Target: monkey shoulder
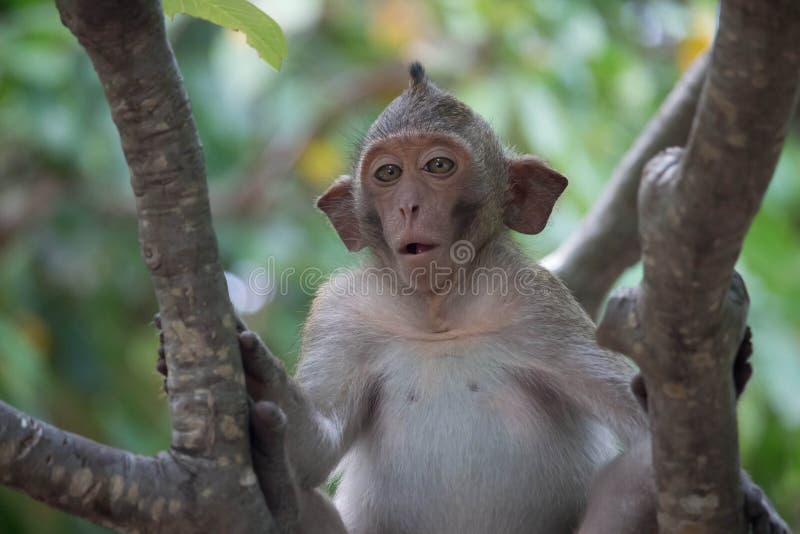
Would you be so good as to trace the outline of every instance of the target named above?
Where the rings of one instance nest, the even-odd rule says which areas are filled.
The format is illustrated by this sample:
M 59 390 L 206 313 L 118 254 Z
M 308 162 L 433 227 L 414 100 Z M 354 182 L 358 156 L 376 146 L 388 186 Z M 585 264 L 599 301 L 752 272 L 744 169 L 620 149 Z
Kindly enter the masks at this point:
M 521 268 L 527 271 L 527 276 L 515 276 L 515 285 L 514 290 L 520 301 L 522 316 L 539 327 L 549 327 L 559 330 L 558 335 L 562 336 L 569 334 L 572 340 L 575 336 L 594 340 L 595 324 L 560 279 L 543 266 L 531 262 Z
M 336 283 L 346 283 L 341 278 L 345 274 L 334 274 L 328 281 L 318 288 L 303 329 L 299 363 L 295 377 L 314 403 L 326 405 L 338 399 L 356 395 L 371 382 L 368 361 L 373 343 L 369 329 L 364 327 L 359 318 L 358 308 L 361 298 L 358 293 L 343 289 Z
M 397 293 L 390 287 L 386 288 L 381 286 L 378 278 L 370 276 L 366 268 L 356 268 L 335 272 L 319 287 L 312 302 L 307 322 L 312 326 L 327 326 L 340 328 L 354 327 L 356 321 L 368 317 L 374 317 L 376 313 L 380 312 L 381 306 L 385 307 L 390 305 L 392 297 Z
M 529 374 L 542 374 L 541 368 L 543 364 L 553 384 L 568 377 L 572 384 L 564 384 L 563 391 L 571 391 L 573 396 L 582 397 L 582 404 L 599 403 L 619 414 L 623 413 L 631 419 L 631 427 L 638 427 L 641 421 L 639 408 L 630 391 L 630 382 L 637 369 L 627 357 L 599 346 L 596 340 L 596 326 L 564 284 L 546 268 L 536 265 L 531 269 L 535 275 L 531 282 L 532 291 L 524 299 L 526 330 L 534 333 L 532 346 L 536 352 L 530 360 L 535 360 Z
M 363 357 L 367 346 L 374 336 L 371 329 L 365 327 L 365 321 L 369 317 L 370 297 L 369 288 L 361 287 L 364 282 L 363 270 L 355 270 L 333 273 L 326 282 L 319 287 L 312 302 L 303 330 L 302 356 L 310 356 L 329 353 L 329 357 L 346 358 L 357 360 Z

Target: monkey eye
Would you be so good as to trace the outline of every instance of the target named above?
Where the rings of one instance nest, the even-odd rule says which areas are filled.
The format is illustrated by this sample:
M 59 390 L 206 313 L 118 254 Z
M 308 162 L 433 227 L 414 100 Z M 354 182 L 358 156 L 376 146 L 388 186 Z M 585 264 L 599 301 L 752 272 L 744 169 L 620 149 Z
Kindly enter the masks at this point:
M 400 177 L 402 173 L 402 169 L 398 166 L 393 164 L 386 164 L 377 169 L 374 175 L 375 179 L 383 183 L 390 183 L 396 181 Z
M 435 174 L 447 174 L 455 168 L 455 163 L 451 160 L 447 158 L 441 157 L 436 157 L 427 162 L 425 166 L 424 165 L 424 170 L 430 173 Z

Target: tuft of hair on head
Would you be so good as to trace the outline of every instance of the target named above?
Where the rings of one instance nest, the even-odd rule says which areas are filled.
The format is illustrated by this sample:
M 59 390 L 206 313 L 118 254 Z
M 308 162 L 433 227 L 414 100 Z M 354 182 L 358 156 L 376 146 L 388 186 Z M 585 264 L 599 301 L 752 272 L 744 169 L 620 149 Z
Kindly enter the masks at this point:
M 411 78 L 410 83 L 410 88 L 413 88 L 418 85 L 424 83 L 427 79 L 424 67 L 423 68 L 422 63 L 416 61 L 410 64 L 409 73 Z

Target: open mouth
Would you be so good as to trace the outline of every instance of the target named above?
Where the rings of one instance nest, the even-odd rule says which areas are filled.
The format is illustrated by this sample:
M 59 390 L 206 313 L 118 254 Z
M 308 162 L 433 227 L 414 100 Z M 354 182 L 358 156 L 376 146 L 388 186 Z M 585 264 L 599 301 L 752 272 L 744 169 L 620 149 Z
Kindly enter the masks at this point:
M 438 245 L 425 243 L 415 242 L 406 244 L 404 247 L 401 247 L 401 253 L 409 255 L 418 255 L 429 251 L 435 248 Z

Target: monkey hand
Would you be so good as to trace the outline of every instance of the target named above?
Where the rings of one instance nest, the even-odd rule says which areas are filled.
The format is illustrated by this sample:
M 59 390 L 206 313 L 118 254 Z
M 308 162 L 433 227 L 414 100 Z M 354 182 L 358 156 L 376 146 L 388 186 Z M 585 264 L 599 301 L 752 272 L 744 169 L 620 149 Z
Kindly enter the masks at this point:
M 773 505 L 760 488 L 743 469 L 741 472 L 741 481 L 745 504 L 744 507 L 746 518 L 753 534 L 790 534 L 791 531 L 788 526 L 779 515 Z
M 303 470 L 295 463 L 301 442 L 314 442 L 313 438 L 301 437 L 308 428 L 310 409 L 305 396 L 299 385 L 289 376 L 280 360 L 274 357 L 255 332 L 248 330 L 244 323 L 239 321 L 239 341 L 250 404 L 250 430 L 253 467 L 267 505 L 284 533 L 327 534 L 347 534 L 339 513 L 324 493 L 317 489 L 302 487 L 299 477 Z M 291 432 L 287 432 L 287 421 L 291 417 Z
M 284 394 L 289 381 L 287 373 L 281 361 L 274 357 L 255 332 L 251 331 L 243 321 L 237 317 L 237 334 L 246 378 L 247 390 L 252 400 L 279 402 L 280 397 Z M 164 378 L 164 391 L 167 392 L 167 384 L 168 370 L 165 357 L 164 338 L 160 314 L 155 314 L 154 323 L 158 331 L 159 343 L 156 369 Z
M 245 375 L 248 395 L 256 402 L 267 401 L 278 403 L 282 407 L 287 395 L 292 388 L 293 384 L 282 362 L 273 355 L 255 332 L 248 329 L 242 324 L 243 328 L 239 332 L 239 343 Z
M 287 454 L 286 437 L 287 416 L 277 402 L 285 393 L 274 386 L 290 382 L 288 376 L 281 362 L 273 356 L 255 333 L 248 329 L 245 323 L 237 318 L 237 333 L 246 380 L 250 409 L 250 431 L 253 468 L 267 505 L 281 534 L 296 534 L 303 531 L 312 534 L 325 532 L 344 533 L 344 528 L 336 511 L 323 495 L 315 491 L 300 491 Z M 164 390 L 166 391 L 168 370 L 165 359 L 164 338 L 160 316 L 156 314 L 154 322 L 159 334 L 158 358 L 156 368 L 159 373 L 164 376 Z M 317 516 L 321 517 L 326 525 L 326 529 L 315 528 L 313 520 Z M 301 517 L 299 508 L 313 511 Z
M 159 343 L 157 352 L 158 356 L 156 364 L 156 371 L 163 376 L 163 389 L 166 394 L 167 390 L 167 381 L 168 369 L 166 364 L 164 342 L 164 337 L 160 315 L 160 313 L 156 313 L 153 320 L 155 326 L 158 331 L 158 337 Z
M 745 330 L 744 335 L 737 352 L 733 366 L 733 376 L 734 386 L 737 398 L 742 394 L 748 382 L 752 375 L 752 365 L 749 360 L 752 354 L 752 335 L 750 327 L 748 325 Z M 637 373 L 632 380 L 631 385 L 632 392 L 644 410 L 647 411 L 647 391 L 644 379 L 641 373 Z
M 286 416 L 277 404 L 266 401 L 254 402 L 250 401 L 250 430 L 253 467 L 266 503 L 282 534 L 295 534 L 301 532 L 299 508 L 299 502 L 302 498 L 289 463 L 285 447 Z

